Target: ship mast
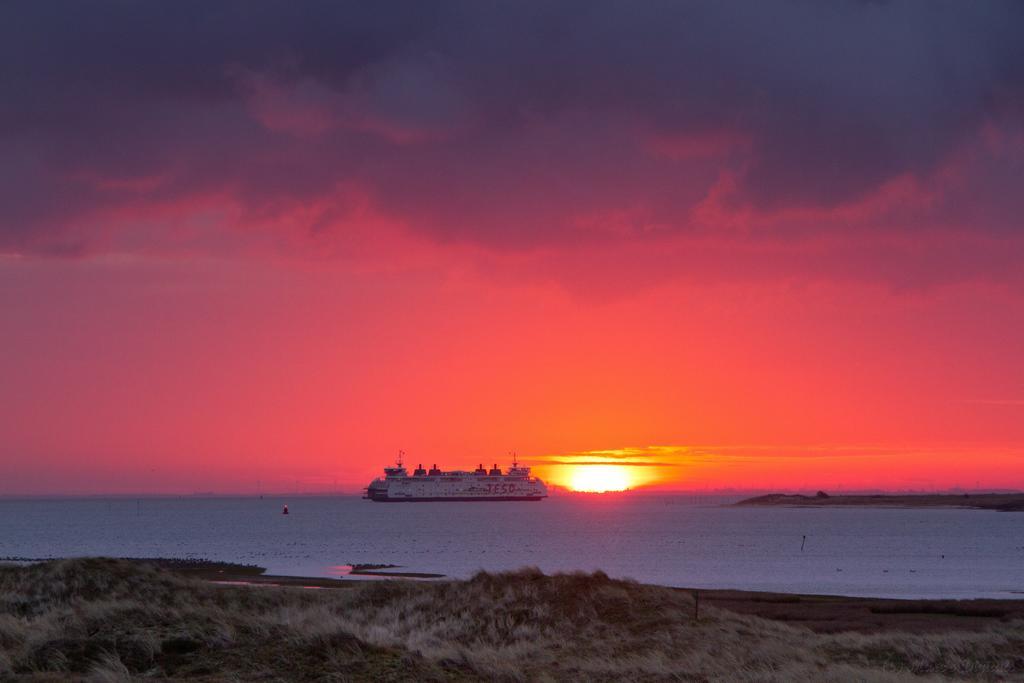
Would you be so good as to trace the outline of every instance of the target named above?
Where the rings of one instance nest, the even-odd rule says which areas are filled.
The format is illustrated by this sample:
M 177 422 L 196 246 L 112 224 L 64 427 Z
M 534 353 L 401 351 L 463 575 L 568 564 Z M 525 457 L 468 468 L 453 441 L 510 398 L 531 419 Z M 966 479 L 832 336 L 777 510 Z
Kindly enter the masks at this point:
M 398 469 L 403 467 L 403 462 L 404 450 L 399 450 L 398 452 L 397 465 Z

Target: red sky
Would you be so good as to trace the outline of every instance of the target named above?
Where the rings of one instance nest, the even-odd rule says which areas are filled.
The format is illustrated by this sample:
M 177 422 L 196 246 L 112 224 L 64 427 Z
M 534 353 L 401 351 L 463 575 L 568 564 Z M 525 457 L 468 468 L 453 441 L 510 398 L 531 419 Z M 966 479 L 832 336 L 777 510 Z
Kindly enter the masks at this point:
M 666 487 L 940 487 L 952 485 L 1020 486 L 1024 373 L 1017 359 L 1024 340 L 1024 309 L 1019 291 L 977 283 L 907 290 L 859 282 L 667 282 L 642 286 L 623 281 L 620 291 L 590 293 L 583 282 L 526 277 L 521 282 L 441 248 L 421 261 L 394 268 L 268 258 L 106 257 L 86 260 L 6 259 L 0 267 L 5 346 L 0 366 L 5 382 L 3 492 L 207 491 L 285 490 L 359 487 L 403 447 L 413 460 L 458 467 L 499 460 L 512 448 L 528 460 L 549 461 L 552 455 L 647 446 L 677 447 L 633 458 L 672 465 L 645 470 Z
M 370 9 L 322 8 L 319 22 L 271 2 L 259 17 L 228 1 L 217 14 L 198 4 L 150 18 L 151 8 L 115 5 L 94 14 L 73 3 L 51 13 L 25 6 L 3 10 L 0 141 L 0 494 L 359 490 L 402 448 L 410 461 L 460 468 L 506 461 L 510 449 L 555 483 L 570 480 L 569 461 L 627 463 L 633 484 L 662 488 L 869 488 L 1024 487 L 1024 203 L 1024 56 L 1019 5 L 791 4 L 737 14 L 717 3 L 624 13 L 612 5 L 566 3 L 548 11 L 416 3 L 382 17 Z

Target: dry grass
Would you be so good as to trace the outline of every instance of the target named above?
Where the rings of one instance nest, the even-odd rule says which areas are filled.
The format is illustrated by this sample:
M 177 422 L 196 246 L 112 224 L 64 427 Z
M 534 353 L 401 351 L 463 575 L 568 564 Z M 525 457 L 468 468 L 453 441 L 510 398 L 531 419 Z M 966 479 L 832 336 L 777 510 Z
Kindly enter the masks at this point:
M 388 581 L 363 583 L 344 590 L 216 586 L 152 567 L 124 561 L 92 559 L 59 561 L 25 567 L 0 567 L 0 679 L 53 680 L 63 678 L 120 681 L 139 676 L 209 680 L 587 680 L 892 681 L 953 678 L 1024 681 L 1024 625 L 1017 621 L 980 633 L 913 634 L 816 634 L 803 628 L 706 607 L 696 621 L 690 596 L 680 591 L 609 579 L 601 573 L 546 576 L 533 569 L 495 575 L 482 573 L 468 581 L 427 583 Z

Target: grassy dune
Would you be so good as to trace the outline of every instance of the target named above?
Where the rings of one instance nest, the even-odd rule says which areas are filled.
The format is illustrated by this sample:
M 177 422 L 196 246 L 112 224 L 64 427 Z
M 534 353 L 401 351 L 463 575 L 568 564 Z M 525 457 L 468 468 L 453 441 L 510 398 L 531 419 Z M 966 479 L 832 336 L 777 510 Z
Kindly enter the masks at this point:
M 791 625 L 704 606 L 696 620 L 690 595 L 681 591 L 609 579 L 601 573 L 546 576 L 535 570 L 498 574 L 480 573 L 469 581 L 425 583 L 397 581 L 363 582 L 338 590 L 215 585 L 152 566 L 119 560 L 85 559 L 0 567 L 0 679 L 53 680 L 68 678 L 116 681 L 138 676 L 216 681 L 255 680 L 715 680 L 790 681 L 795 679 L 889 681 L 954 678 L 1024 681 L 1024 623 L 1016 620 L 982 632 L 930 634 L 819 634 Z

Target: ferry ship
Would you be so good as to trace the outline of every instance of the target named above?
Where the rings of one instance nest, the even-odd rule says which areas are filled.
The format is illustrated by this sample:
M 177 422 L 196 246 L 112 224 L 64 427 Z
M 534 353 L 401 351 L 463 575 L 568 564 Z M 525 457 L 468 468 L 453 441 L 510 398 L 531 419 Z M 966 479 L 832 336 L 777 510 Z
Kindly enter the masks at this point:
M 435 463 L 428 471 L 419 464 L 410 476 L 402 461 L 403 455 L 400 451 L 396 466 L 384 468 L 385 477 L 374 479 L 365 490 L 364 499 L 381 502 L 472 501 L 536 501 L 547 497 L 547 488 L 541 479 L 531 476 L 530 467 L 520 466 L 515 456 L 512 467 L 505 474 L 495 463 L 489 471 L 480 464 L 475 471 L 441 471 Z

